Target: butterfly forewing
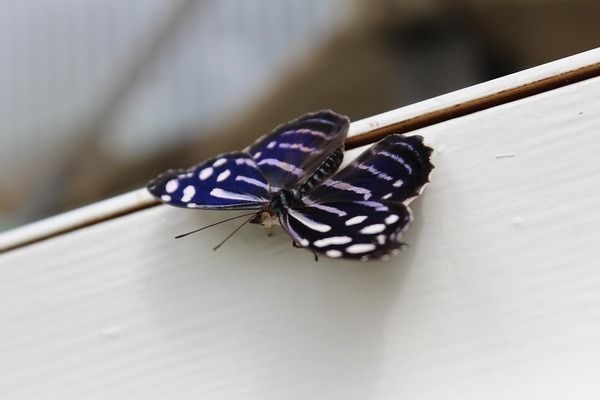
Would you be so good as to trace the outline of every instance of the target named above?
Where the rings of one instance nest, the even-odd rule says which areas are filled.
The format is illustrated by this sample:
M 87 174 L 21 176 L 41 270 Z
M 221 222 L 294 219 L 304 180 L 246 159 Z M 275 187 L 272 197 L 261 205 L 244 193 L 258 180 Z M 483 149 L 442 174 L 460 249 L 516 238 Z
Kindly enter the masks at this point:
M 398 201 L 405 202 L 419 194 L 422 188 L 429 180 L 429 176 L 433 168 L 430 159 L 432 149 L 423 144 L 423 136 L 406 136 L 395 134 L 386 137 L 363 153 L 349 165 L 319 186 L 308 196 L 314 201 L 357 200 Z
M 249 154 L 242 152 L 235 152 L 214 157 L 187 170 L 170 170 L 160 175 L 148 184 L 148 191 L 163 202 L 174 206 L 190 208 L 219 209 L 258 209 L 269 200 L 268 183 L 253 159 Z
M 343 147 L 349 124 L 348 118 L 327 110 L 308 114 L 279 126 L 269 134 L 262 137 L 244 150 L 252 155 L 268 182 L 275 190 L 283 188 L 293 188 L 300 182 L 313 174 L 325 159 L 336 150 Z
M 289 211 L 282 220 L 284 227 L 297 244 L 333 258 L 346 258 L 366 260 L 379 258 L 388 254 L 399 248 L 401 244 L 398 239 L 411 221 L 411 214 L 409 209 L 401 203 L 385 203 L 369 201 L 318 203 Z

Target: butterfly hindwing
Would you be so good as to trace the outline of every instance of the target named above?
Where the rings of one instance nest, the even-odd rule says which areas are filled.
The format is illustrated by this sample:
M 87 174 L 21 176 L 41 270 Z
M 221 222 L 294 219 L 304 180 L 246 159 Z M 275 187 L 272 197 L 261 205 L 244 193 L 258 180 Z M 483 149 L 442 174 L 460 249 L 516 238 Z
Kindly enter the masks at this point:
M 432 149 L 423 144 L 423 137 L 395 134 L 386 137 L 357 157 L 354 161 L 314 190 L 309 196 L 314 202 L 331 201 L 349 201 L 354 200 L 371 201 L 398 201 L 407 203 L 410 199 L 419 194 L 423 187 L 429 180 L 429 176 L 433 168 L 430 159 Z
M 430 161 L 432 149 L 423 144 L 423 137 L 417 136 L 392 135 L 385 138 L 360 155 L 356 160 L 317 187 L 302 200 L 304 206 L 288 209 L 282 219 L 283 226 L 298 245 L 334 258 L 345 258 L 366 260 L 381 258 L 402 246 L 400 238 L 412 220 L 412 214 L 407 205 L 410 200 L 419 193 L 428 181 L 433 166 Z
M 295 209 L 291 209 L 282 217 L 282 225 L 298 245 L 326 255 L 333 258 L 343 258 L 367 260 L 380 258 L 391 253 L 402 246 L 398 240 L 411 222 L 412 218 L 410 210 L 401 203 L 386 203 L 371 201 L 344 202 L 318 203 Z
M 216 156 L 187 170 L 170 170 L 160 175 L 149 183 L 147 187 L 151 194 L 163 202 L 174 206 L 190 208 L 211 209 L 259 209 L 269 198 L 268 183 L 256 163 L 249 154 L 242 152 L 235 152 Z
M 329 155 L 339 148 L 343 148 L 344 143 L 349 126 L 348 118 L 328 110 L 308 114 L 279 126 L 270 133 L 260 138 L 244 150 L 252 155 L 268 182 L 277 189 L 284 188 L 291 188 L 313 173 Z

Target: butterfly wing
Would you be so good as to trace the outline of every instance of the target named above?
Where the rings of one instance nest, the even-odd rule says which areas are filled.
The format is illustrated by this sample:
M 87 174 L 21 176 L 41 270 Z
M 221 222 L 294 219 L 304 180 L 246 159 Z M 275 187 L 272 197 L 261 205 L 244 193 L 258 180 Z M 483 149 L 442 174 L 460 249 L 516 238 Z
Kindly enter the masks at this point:
M 244 150 L 252 155 L 274 192 L 282 188 L 292 188 L 304 179 L 312 174 L 330 154 L 343 146 L 349 126 L 348 118 L 328 110 L 313 113 L 310 113 L 279 126 L 270 133 L 260 138 Z
M 308 196 L 315 201 L 347 201 L 351 200 L 364 201 L 397 201 L 408 204 L 410 200 L 419 194 L 428 181 L 433 167 L 430 161 L 430 157 L 433 150 L 424 144 L 422 136 L 407 136 L 395 134 L 386 137 L 364 152 L 349 165 L 329 179 L 326 180 Z
M 407 204 L 414 196 L 418 195 L 428 180 L 433 166 L 430 161 L 432 149 L 424 145 L 422 136 L 413 136 L 391 135 L 382 140 L 362 154 L 352 163 L 319 186 L 304 199 L 305 206 L 287 210 L 282 220 L 283 226 L 297 243 L 302 246 L 331 257 L 355 258 L 364 260 L 379 258 L 392 252 L 401 246 L 399 239 L 412 220 L 412 216 Z
M 269 199 L 268 184 L 264 176 L 254 160 L 249 154 L 242 152 L 235 152 L 217 156 L 186 170 L 170 170 L 151 180 L 147 187 L 151 194 L 164 203 L 179 207 L 206 209 L 258 209 Z
M 335 258 L 339 257 L 364 260 L 380 258 L 395 251 L 403 245 L 397 240 L 412 221 L 412 215 L 409 209 L 401 203 L 385 203 L 370 201 L 353 201 L 349 202 L 335 202 L 317 203 L 297 209 L 292 209 L 282 216 L 282 225 L 298 245 L 326 255 Z

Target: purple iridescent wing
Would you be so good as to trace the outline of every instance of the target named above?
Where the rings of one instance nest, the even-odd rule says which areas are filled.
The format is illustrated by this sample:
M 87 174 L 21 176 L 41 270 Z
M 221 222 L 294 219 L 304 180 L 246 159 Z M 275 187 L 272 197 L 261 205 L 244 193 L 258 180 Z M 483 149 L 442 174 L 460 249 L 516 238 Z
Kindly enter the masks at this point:
M 274 192 L 282 188 L 292 188 L 296 186 L 312 174 L 330 154 L 343 146 L 349 126 L 348 118 L 328 110 L 310 113 L 279 126 L 270 133 L 260 138 L 244 150 L 252 155 Z
M 411 199 L 418 195 L 429 180 L 429 176 L 433 166 L 430 161 L 431 149 L 423 144 L 423 138 L 419 136 L 408 137 L 400 135 L 391 135 L 382 140 L 359 156 L 355 161 L 316 188 L 303 199 L 303 206 L 287 210 L 282 219 L 282 224 L 298 245 L 335 258 L 339 257 L 365 260 L 380 258 L 397 250 L 401 245 L 400 238 L 412 220 L 412 215 L 407 205 Z
M 180 207 L 203 209 L 258 209 L 265 203 L 269 201 L 268 184 L 260 169 L 249 154 L 242 152 L 235 152 L 217 156 L 186 170 L 170 170 L 151 180 L 147 187 L 151 194 L 164 203 Z
M 308 195 L 313 202 L 336 201 L 390 201 L 407 203 L 421 192 L 422 188 L 428 183 L 433 166 L 430 161 L 432 149 L 424 144 L 421 136 L 407 136 L 396 134 L 386 137 L 364 152 L 346 167 L 324 182 Z

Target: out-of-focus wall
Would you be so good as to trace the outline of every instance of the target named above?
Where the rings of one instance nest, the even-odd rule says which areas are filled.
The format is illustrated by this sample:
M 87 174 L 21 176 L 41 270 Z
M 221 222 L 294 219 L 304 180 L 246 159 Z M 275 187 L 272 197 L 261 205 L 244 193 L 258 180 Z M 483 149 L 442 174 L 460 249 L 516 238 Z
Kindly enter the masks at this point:
M 195 137 L 237 114 L 258 96 L 276 86 L 279 78 L 291 64 L 302 62 L 303 56 L 338 29 L 348 15 L 339 0 L 252 0 L 241 2 L 233 0 L 191 1 L 134 0 L 126 2 L 111 0 L 34 2 L 13 0 L 0 9 L 0 75 L 5 83 L 0 95 L 0 213 L 38 216 L 37 209 L 44 208 L 34 196 L 52 193 L 53 188 L 37 190 L 45 182 L 45 174 L 55 172 L 51 179 L 61 185 L 53 190 L 65 190 L 61 168 L 64 158 L 74 157 L 71 153 L 87 149 L 79 141 L 89 139 L 116 158 L 133 159 L 151 156 L 191 135 Z
M 35 2 L 7 0 L 0 10 L 0 184 L 0 230 L 143 185 L 147 179 L 164 168 L 188 166 L 213 153 L 241 147 L 276 124 L 302 113 L 327 106 L 358 119 L 597 46 L 600 28 L 593 16 L 600 14 L 600 3 L 590 0 L 563 1 L 497 0 L 480 1 L 312 0 L 172 0 L 133 0 L 126 2 L 109 0 Z

